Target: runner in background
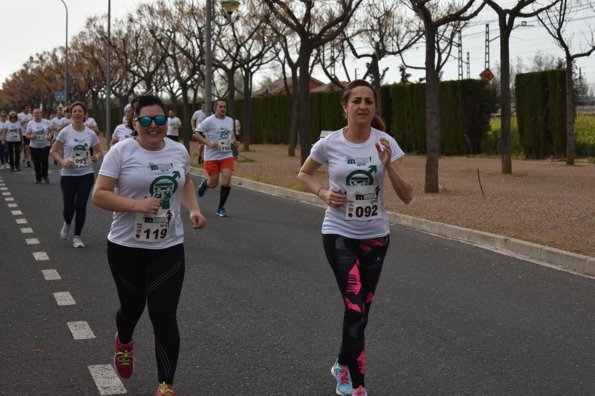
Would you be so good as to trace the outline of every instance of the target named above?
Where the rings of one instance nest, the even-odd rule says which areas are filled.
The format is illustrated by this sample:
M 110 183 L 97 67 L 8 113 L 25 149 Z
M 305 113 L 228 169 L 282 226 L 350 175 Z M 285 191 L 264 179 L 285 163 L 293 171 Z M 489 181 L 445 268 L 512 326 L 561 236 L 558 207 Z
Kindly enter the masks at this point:
M 48 163 L 50 146 L 53 135 L 50 121 L 42 117 L 41 109 L 37 108 L 33 110 L 33 120 L 30 121 L 27 126 L 25 135 L 30 141 L 30 147 L 35 173 L 36 184 L 40 184 L 43 178 L 46 184 L 49 184 L 48 171 L 49 164 Z
M 81 248 L 86 247 L 81 238 L 86 216 L 86 206 L 94 181 L 94 172 L 93 165 L 102 155 L 98 137 L 92 130 L 85 126 L 84 122 L 86 115 L 86 105 L 80 102 L 75 102 L 69 107 L 72 114 L 72 124 L 67 126 L 60 131 L 50 151 L 51 156 L 62 165 L 60 184 L 62 190 L 64 207 L 63 212 L 64 222 L 60 232 L 61 239 L 67 240 L 71 231 L 71 224 L 73 217 L 75 221 L 74 234 L 72 240 L 74 248 Z M 90 148 L 94 149 L 94 156 L 90 152 Z
M 118 125 L 114 130 L 112 134 L 112 138 L 110 144 L 113 145 L 130 137 L 134 136 L 133 124 L 132 117 L 132 108 L 130 104 L 127 104 L 124 109 L 123 123 Z
M 176 116 L 174 110 L 169 110 L 169 115 L 167 123 L 167 137 L 177 142 L 179 141 L 179 131 L 182 126 L 181 120 Z
M 9 160 L 11 172 L 16 171 L 20 171 L 20 158 L 21 146 L 23 142 L 23 132 L 21 124 L 18 120 L 18 114 L 14 111 L 9 112 L 8 120 L 4 124 L 3 129 L 1 132 L 6 143 L 7 144 Z
M 185 268 L 184 245 L 184 230 L 181 217 L 181 205 L 188 209 L 192 227 L 201 229 L 207 224 L 201 213 L 190 174 L 190 158 L 185 146 L 165 137 L 167 129 L 164 103 L 158 97 L 151 95 L 142 95 L 132 101 L 135 129 L 138 135 L 131 139 L 127 139 L 111 148 L 101 166 L 93 194 L 93 204 L 113 212 L 113 219 L 107 239 L 107 257 L 118 293 L 120 306 L 116 314 L 116 326 L 114 366 L 121 378 L 131 378 L 134 369 L 133 348 L 133 333 L 146 305 L 152 323 L 155 339 L 155 355 L 157 363 L 158 384 L 155 396 L 174 396 L 172 385 L 174 381 L 180 346 L 180 338 L 176 314 L 183 283 Z
M 8 146 L 6 143 L 3 130 L 4 130 L 4 126 L 7 121 L 7 115 L 5 111 L 1 111 L 0 114 L 0 170 L 10 169 L 9 168 L 8 150 Z
M 22 105 L 22 112 L 17 115 L 18 121 L 21 125 L 21 128 L 23 132 L 25 131 L 29 122 L 33 119 L 29 105 Z M 23 162 L 26 162 L 26 167 L 31 167 L 31 163 L 30 142 L 27 137 L 23 137 Z
M 341 102 L 347 121 L 347 126 L 318 141 L 312 148 L 311 153 L 300 170 L 298 177 L 306 188 L 328 204 L 322 227 L 323 243 L 327 259 L 335 276 L 343 303 L 343 320 L 342 341 L 337 360 L 330 370 L 336 381 L 336 394 L 341 395 L 367 396 L 365 385 L 365 331 L 371 306 L 389 244 L 389 222 L 383 199 L 384 177 L 388 176 L 395 194 L 406 204 L 412 200 L 412 187 L 403 174 L 403 152 L 391 136 L 371 126 L 374 119 L 377 106 L 377 94 L 372 85 L 363 80 L 354 80 L 348 84 L 341 98 Z M 325 188 L 313 175 L 324 164 L 328 165 L 329 189 Z
M 205 106 L 204 102 L 199 110 L 195 111 L 191 119 L 192 132 L 197 132 L 197 127 L 206 117 Z M 204 149 L 204 145 L 201 143 L 199 143 L 198 154 L 199 156 L 198 161 L 199 165 L 203 163 Z
M 228 217 L 224 207 L 231 189 L 231 178 L 234 165 L 234 161 L 232 147 L 238 145 L 233 132 L 234 127 L 234 123 L 232 118 L 226 116 L 227 110 L 227 102 L 221 99 L 214 102 L 214 106 L 215 114 L 208 117 L 202 122 L 197 127 L 198 132 L 193 135 L 199 142 L 205 145 L 204 158 L 204 168 L 207 174 L 207 178 L 201 183 L 198 189 L 199 198 L 203 196 L 208 188 L 216 188 L 219 183 L 219 175 L 221 174 L 222 183 L 220 193 L 220 199 L 218 208 L 216 214 L 221 217 Z

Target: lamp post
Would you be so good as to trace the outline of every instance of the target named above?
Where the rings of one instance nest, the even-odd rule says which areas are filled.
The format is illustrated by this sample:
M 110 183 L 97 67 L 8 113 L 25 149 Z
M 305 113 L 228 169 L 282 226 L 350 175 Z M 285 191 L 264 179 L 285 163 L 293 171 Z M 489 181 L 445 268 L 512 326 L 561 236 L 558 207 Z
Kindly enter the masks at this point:
M 65 50 L 65 77 L 64 90 L 65 106 L 68 102 L 68 8 L 64 0 L 61 0 L 65 8 L 66 14 L 66 29 Z
M 206 32 L 205 65 L 205 109 L 206 115 L 210 115 L 212 110 L 212 54 L 211 50 L 212 42 L 212 30 L 211 28 L 213 16 L 213 11 L 212 0 L 206 0 Z M 239 6 L 240 2 L 236 0 L 225 0 L 220 3 L 230 17 Z
M 107 54 L 106 77 L 106 123 L 105 127 L 106 139 L 106 145 L 109 147 L 111 140 L 111 0 L 108 0 L 107 28 Z

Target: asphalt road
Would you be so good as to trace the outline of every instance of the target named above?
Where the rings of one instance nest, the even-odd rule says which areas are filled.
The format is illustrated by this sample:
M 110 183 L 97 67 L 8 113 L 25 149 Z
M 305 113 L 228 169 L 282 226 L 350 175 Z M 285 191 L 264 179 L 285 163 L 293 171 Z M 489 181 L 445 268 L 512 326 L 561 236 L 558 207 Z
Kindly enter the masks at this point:
M 367 330 L 367 386 L 371 395 L 595 395 L 595 284 L 594 280 L 536 265 L 479 248 L 393 226 L 391 244 Z M 178 314 L 182 345 L 175 385 L 178 395 L 333 395 L 335 386 L 329 372 L 339 345 L 342 304 L 331 272 L 324 258 L 319 230 L 323 212 L 321 208 L 233 187 L 227 207 L 230 218 L 215 217 L 219 190 L 209 190 L 200 204 L 209 221 L 205 230 L 193 231 L 186 227 L 186 277 Z M 51 184 L 35 185 L 32 172 L 0 172 L 0 270 L 0 309 L 1 395 L 93 395 L 118 393 L 97 383 L 90 371 L 111 364 L 117 297 L 106 260 L 106 240 L 111 214 L 89 204 L 83 239 L 88 247 L 79 250 L 59 238 L 62 205 L 57 170 L 52 166 Z M 152 395 L 157 383 L 151 325 L 145 313 L 135 332 L 135 371 L 132 379 L 122 381 L 120 391 L 132 395 Z M 86 322 L 94 338 L 75 339 L 67 323 Z M 72 305 L 57 305 L 56 292 L 69 292 Z M 57 273 L 61 279 L 45 280 Z M 34 237 L 40 244 L 26 244 Z

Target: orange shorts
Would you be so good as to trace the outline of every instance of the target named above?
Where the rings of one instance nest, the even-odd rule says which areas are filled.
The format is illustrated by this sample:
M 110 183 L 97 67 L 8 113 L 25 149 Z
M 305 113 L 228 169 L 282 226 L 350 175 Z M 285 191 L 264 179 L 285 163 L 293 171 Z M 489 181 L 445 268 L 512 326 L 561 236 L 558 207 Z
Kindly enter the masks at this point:
M 230 157 L 220 160 L 204 160 L 204 168 L 208 176 L 214 176 L 219 174 L 222 169 L 229 169 L 233 170 L 234 166 L 234 157 Z

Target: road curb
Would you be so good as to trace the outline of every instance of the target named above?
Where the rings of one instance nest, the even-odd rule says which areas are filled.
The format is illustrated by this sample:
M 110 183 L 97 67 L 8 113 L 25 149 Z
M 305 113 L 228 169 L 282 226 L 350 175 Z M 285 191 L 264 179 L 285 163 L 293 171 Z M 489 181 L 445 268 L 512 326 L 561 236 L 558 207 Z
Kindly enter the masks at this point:
M 389 220 L 391 224 L 405 227 L 438 236 L 463 242 L 494 251 L 564 271 L 595 278 L 595 257 L 586 256 L 513 238 L 476 230 L 461 227 L 397 213 L 389 212 Z M 272 185 L 248 179 L 232 176 L 232 184 L 262 193 L 296 200 L 322 207 L 326 207 L 320 199 L 312 194 Z M 204 176 L 203 169 L 191 168 L 191 174 L 198 176 Z

